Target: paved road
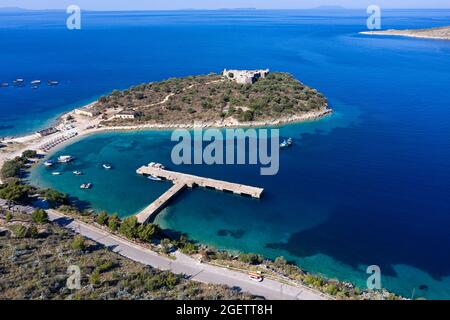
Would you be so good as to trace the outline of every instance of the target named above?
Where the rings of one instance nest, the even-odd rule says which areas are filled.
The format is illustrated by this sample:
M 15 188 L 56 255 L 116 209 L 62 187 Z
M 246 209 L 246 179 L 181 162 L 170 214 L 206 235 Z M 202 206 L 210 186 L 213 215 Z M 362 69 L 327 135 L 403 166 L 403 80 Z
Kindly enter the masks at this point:
M 263 296 L 268 299 L 278 299 L 319 300 L 326 299 L 325 296 L 308 288 L 286 285 L 270 279 L 266 279 L 262 282 L 253 282 L 245 273 L 234 271 L 219 267 L 200 263 L 190 257 L 179 252 L 175 253 L 176 259 L 174 260 L 161 256 L 154 252 L 144 247 L 111 234 L 95 226 L 87 224 L 64 215 L 54 210 L 47 210 L 49 215 L 49 219 L 63 227 L 71 230 L 107 247 L 111 250 L 123 256 L 138 262 L 163 270 L 170 270 L 175 273 L 188 275 L 192 280 L 206 283 L 223 284 L 233 287 L 239 288 L 245 292 L 249 292 L 254 295 Z M 33 207 L 17 207 L 18 209 L 29 212 L 33 211 Z M 0 199 L 0 206 L 5 206 L 5 202 Z

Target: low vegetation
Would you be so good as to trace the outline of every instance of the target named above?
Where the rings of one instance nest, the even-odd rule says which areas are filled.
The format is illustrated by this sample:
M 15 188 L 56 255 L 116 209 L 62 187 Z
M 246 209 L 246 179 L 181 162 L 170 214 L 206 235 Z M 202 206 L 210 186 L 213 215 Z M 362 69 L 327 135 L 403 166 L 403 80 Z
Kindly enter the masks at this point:
M 27 166 L 30 162 L 30 159 L 34 159 L 38 157 L 37 152 L 32 150 L 27 150 L 22 153 L 22 156 L 17 157 L 11 160 L 5 161 L 0 171 L 0 176 L 2 179 L 19 178 L 22 176 L 22 172 Z
M 145 299 L 251 299 L 251 296 L 241 293 L 237 290 L 223 286 L 203 284 L 191 281 L 167 271 L 159 271 L 127 259 L 98 245 L 93 242 L 50 223 L 35 223 L 30 215 L 12 213 L 12 219 L 6 222 L 6 212 L 0 211 L 0 299 Z M 70 275 L 68 271 L 69 266 L 76 266 L 81 270 L 80 289 L 71 289 L 67 285 L 67 281 Z
M 300 82 L 287 73 L 273 72 L 265 78 L 260 78 L 253 84 L 242 85 L 230 80 L 226 80 L 217 74 L 194 76 L 182 78 L 173 78 L 163 81 L 139 85 L 123 91 L 114 91 L 110 94 L 99 99 L 97 108 L 104 111 L 109 109 L 126 110 L 133 110 L 135 114 L 135 119 L 117 119 L 106 121 L 102 124 L 111 125 L 138 124 L 146 123 L 189 124 L 195 121 L 212 122 L 231 118 L 243 122 L 273 120 L 285 116 L 300 115 L 310 111 L 324 110 L 327 106 L 327 100 L 322 94 Z

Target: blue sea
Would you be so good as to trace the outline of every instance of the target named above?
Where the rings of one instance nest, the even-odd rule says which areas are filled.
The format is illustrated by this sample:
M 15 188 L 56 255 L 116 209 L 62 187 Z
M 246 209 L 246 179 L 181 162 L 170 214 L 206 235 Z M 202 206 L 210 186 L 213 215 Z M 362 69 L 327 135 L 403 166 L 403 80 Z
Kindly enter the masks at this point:
M 294 138 L 294 147 L 281 151 L 279 175 L 262 177 L 256 166 L 173 166 L 170 161 L 170 131 L 155 131 L 99 134 L 79 140 L 53 155 L 70 154 L 76 157 L 75 163 L 57 168 L 64 173 L 56 177 L 40 165 L 33 171 L 30 180 L 42 186 L 50 186 L 71 194 L 87 206 L 128 216 L 140 210 L 169 188 L 171 184 L 154 182 L 134 174 L 138 167 L 151 161 L 161 162 L 176 170 L 258 186 L 265 188 L 263 199 L 256 200 L 209 190 L 195 189 L 187 191 L 158 216 L 157 222 L 165 228 L 185 233 L 192 239 L 230 250 L 259 253 L 272 258 L 282 256 L 309 271 L 356 284 L 365 288 L 367 265 L 380 265 L 383 287 L 408 297 L 450 299 L 450 42 L 396 37 L 370 37 L 357 34 L 366 29 L 366 10 L 326 11 L 322 10 L 286 11 L 226 10 L 220 11 L 114 12 L 83 12 L 81 31 L 70 31 L 65 28 L 65 12 L 38 12 L 0 13 L 0 82 L 21 78 L 60 80 L 60 86 L 32 88 L 0 88 L 0 136 L 25 134 L 47 125 L 60 113 L 93 100 L 114 89 L 167 78 L 221 71 L 225 68 L 268 68 L 291 73 L 303 82 L 318 89 L 328 97 L 335 114 L 321 120 L 281 127 L 281 136 Z M 450 25 L 450 10 L 394 10 L 382 12 L 382 28 L 423 28 Z M 93 190 L 79 190 L 81 182 L 94 182 Z M 107 172 L 100 167 L 103 162 L 112 163 L 113 169 Z M 70 173 L 76 168 L 84 172 L 85 176 L 77 177 Z

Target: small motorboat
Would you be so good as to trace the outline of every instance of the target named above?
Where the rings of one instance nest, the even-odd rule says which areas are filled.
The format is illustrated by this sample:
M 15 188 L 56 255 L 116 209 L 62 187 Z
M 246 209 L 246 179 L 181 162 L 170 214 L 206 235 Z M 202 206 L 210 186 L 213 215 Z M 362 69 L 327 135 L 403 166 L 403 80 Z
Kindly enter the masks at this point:
M 75 175 L 79 175 L 77 176 L 82 175 L 82 172 L 80 171 L 73 171 L 74 176 Z
M 48 160 L 44 162 L 44 166 L 49 167 L 53 166 L 54 162 L 52 160 Z
M 47 83 L 47 85 L 51 86 L 55 86 L 59 84 L 59 82 L 54 80 L 48 80 Z
M 161 169 L 165 169 L 165 167 L 160 163 L 150 162 L 148 166 L 151 167 Z
M 113 167 L 109 164 L 104 164 L 102 165 L 104 169 L 109 170 Z
M 9 83 L 7 82 L 2 82 L 0 85 L 0 87 L 9 87 Z
M 82 184 L 80 185 L 80 189 L 91 189 L 92 187 L 92 183 L 85 183 L 87 184 Z
M 33 86 L 39 86 L 41 84 L 41 80 L 34 80 L 29 83 Z
M 162 181 L 162 179 L 154 175 L 150 175 L 149 174 L 148 179 L 155 181 Z
M 290 147 L 293 143 L 293 142 L 292 138 L 288 138 L 287 140 L 283 140 L 281 144 L 280 143 L 280 148 L 285 148 Z
M 61 173 L 59 172 L 52 172 L 52 175 L 57 176 L 61 175 Z
M 72 156 L 68 155 L 66 155 L 58 157 L 58 162 L 63 163 L 67 163 L 73 161 L 74 158 Z
M 24 79 L 20 78 L 16 79 L 13 81 L 14 86 L 23 86 L 24 84 Z

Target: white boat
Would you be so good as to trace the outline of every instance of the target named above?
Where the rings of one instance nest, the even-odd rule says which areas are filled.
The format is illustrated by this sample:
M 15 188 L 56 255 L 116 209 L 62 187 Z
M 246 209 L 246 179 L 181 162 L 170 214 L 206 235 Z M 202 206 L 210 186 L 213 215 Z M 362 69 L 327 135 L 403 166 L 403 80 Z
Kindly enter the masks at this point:
M 13 83 L 15 86 L 20 86 L 24 84 L 24 79 L 20 78 L 16 79 L 13 81 Z
M 280 148 L 286 148 L 291 146 L 293 142 L 292 138 L 288 138 L 287 140 L 283 140 L 281 144 L 280 143 Z
M 9 83 L 8 82 L 4 82 L 0 84 L 0 87 L 8 87 L 9 85 Z
M 61 175 L 61 173 L 59 172 L 52 172 L 52 175 L 57 176 Z
M 68 155 L 66 155 L 58 157 L 58 162 L 63 163 L 67 163 L 72 161 L 73 159 L 73 157 Z
M 34 80 L 30 82 L 32 86 L 37 86 L 41 84 L 41 80 Z
M 108 170 L 112 168 L 112 166 L 108 164 L 104 164 L 102 165 L 104 169 Z
M 82 184 L 80 185 L 80 189 L 90 189 L 92 188 L 92 184 L 90 183 L 85 183 L 87 184 Z
M 289 138 L 288 137 L 287 142 L 289 146 L 292 145 L 293 141 L 293 139 L 291 138 Z
M 82 172 L 80 171 L 73 171 L 73 174 L 76 175 L 82 175 Z
M 155 181 L 162 181 L 162 179 L 158 177 L 153 175 L 149 175 L 148 178 L 149 179 Z
M 50 167 L 53 166 L 54 162 L 52 160 L 48 160 L 44 162 L 44 164 L 46 167 Z
M 150 162 L 148 166 L 151 167 L 162 169 L 166 169 L 165 168 L 161 163 Z
M 48 80 L 47 83 L 49 86 L 55 86 L 59 84 L 59 82 L 54 80 Z

